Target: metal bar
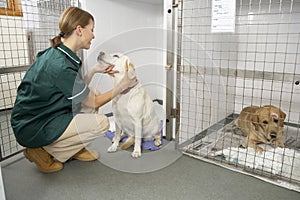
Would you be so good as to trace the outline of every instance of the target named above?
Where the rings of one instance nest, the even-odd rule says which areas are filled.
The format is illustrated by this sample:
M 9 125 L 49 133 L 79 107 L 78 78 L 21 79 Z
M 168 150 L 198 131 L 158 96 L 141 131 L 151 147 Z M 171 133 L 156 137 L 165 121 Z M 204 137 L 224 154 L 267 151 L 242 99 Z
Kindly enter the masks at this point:
M 168 12 L 167 21 L 167 64 L 166 68 L 167 72 L 166 77 L 166 128 L 166 140 L 172 140 L 174 131 L 175 131 L 174 122 L 176 123 L 176 116 L 172 116 L 173 109 L 176 108 L 176 104 L 174 104 L 174 97 L 175 99 L 174 90 L 176 82 L 174 74 L 174 70 L 177 70 L 174 67 L 175 62 L 174 61 L 176 49 L 175 51 L 176 32 L 176 28 L 177 29 L 175 21 L 177 20 L 176 16 L 176 12 L 178 5 L 178 0 L 173 0 L 171 5 L 169 5 L 167 12 Z
M 12 67 L 4 68 L 0 68 L 0 74 L 5 74 L 9 73 L 20 72 L 27 71 L 27 69 L 31 66 L 27 65 L 25 66 Z

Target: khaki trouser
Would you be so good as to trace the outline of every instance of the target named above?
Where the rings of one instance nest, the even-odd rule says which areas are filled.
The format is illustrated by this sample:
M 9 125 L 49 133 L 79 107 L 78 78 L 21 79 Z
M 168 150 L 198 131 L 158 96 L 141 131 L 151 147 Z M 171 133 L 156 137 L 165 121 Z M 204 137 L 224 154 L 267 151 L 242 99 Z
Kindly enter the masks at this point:
M 75 116 L 65 131 L 56 141 L 49 145 L 42 147 L 56 159 L 61 162 L 65 162 L 82 149 L 91 143 L 95 139 L 103 135 L 109 128 L 109 123 L 108 119 L 105 115 L 88 113 L 80 113 Z
M 73 156 L 82 149 L 89 145 L 92 141 L 101 136 L 108 131 L 109 127 L 109 121 L 107 117 L 102 114 L 98 114 L 98 111 L 87 107 L 83 105 L 81 112 L 84 112 L 74 116 L 74 117 L 65 131 L 56 141 L 49 145 L 42 147 L 56 159 L 61 162 L 65 162 Z M 97 95 L 101 94 L 99 91 L 93 88 L 89 88 Z

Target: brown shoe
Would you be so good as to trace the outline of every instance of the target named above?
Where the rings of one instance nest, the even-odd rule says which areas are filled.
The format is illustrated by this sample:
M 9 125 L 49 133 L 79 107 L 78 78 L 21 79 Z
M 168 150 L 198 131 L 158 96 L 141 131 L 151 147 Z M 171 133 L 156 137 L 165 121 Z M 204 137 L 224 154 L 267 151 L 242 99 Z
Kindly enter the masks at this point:
M 81 150 L 73 156 L 73 160 L 74 159 L 82 161 L 93 161 L 99 158 L 99 153 L 95 150 L 90 150 L 90 151 L 84 148 Z
M 60 171 L 63 167 L 63 165 L 61 162 L 57 161 L 54 160 L 50 154 L 43 149 L 41 148 L 26 148 L 23 153 L 24 153 L 24 155 L 30 162 L 34 162 L 37 166 L 41 172 L 48 173 Z

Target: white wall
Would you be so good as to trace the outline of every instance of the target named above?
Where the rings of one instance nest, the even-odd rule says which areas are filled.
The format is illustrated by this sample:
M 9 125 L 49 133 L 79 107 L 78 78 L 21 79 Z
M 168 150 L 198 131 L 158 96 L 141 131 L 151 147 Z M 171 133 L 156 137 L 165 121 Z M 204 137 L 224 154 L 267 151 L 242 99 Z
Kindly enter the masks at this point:
M 120 52 L 129 56 L 135 66 L 139 81 L 143 84 L 150 95 L 152 99 L 162 99 L 165 91 L 165 72 L 164 65 L 165 61 L 164 57 L 165 49 L 165 45 L 163 39 L 164 34 L 163 27 L 164 20 L 163 13 L 163 0 L 150 1 L 134 0 L 101 0 L 97 1 L 87 0 L 84 8 L 94 16 L 95 20 L 95 38 L 92 42 L 91 49 L 86 52 L 86 59 L 84 63 L 86 67 L 96 64 L 96 57 L 100 51 L 104 51 L 110 53 Z M 112 86 L 110 78 L 106 75 L 98 75 L 93 80 L 91 85 L 103 92 L 109 90 Z M 104 113 L 111 112 L 111 104 L 109 103 L 100 110 Z

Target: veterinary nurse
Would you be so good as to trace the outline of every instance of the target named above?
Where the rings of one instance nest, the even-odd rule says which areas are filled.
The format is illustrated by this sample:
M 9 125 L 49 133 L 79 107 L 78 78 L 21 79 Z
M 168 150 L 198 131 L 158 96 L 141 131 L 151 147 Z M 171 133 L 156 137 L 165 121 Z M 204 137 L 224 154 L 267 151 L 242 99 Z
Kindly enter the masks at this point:
M 109 126 L 109 122 L 106 116 L 98 114 L 88 113 L 80 113 L 81 104 L 93 109 L 97 109 L 124 90 L 137 84 L 137 79 L 129 79 L 126 74 L 119 85 L 111 90 L 97 96 L 88 86 L 92 78 L 95 73 L 106 73 L 112 76 L 115 72 L 112 65 L 106 68 L 98 64 L 92 67 L 88 73 L 84 76 L 80 73 L 82 63 L 76 52 L 81 49 L 89 49 L 94 35 L 94 17 L 89 13 L 76 7 L 69 7 L 62 14 L 60 18 L 59 25 L 60 33 L 51 40 L 51 47 L 37 54 L 37 58 L 27 72 L 18 88 L 17 95 L 11 117 L 11 124 L 18 143 L 26 148 L 24 152 L 25 157 L 30 161 L 35 163 L 40 171 L 47 173 L 59 171 L 63 168 L 63 163 L 71 159 L 75 159 L 83 161 L 91 161 L 95 160 L 99 157 L 99 153 L 94 150 L 87 150 L 85 147 L 108 130 Z

